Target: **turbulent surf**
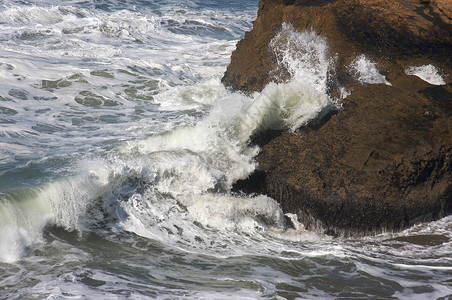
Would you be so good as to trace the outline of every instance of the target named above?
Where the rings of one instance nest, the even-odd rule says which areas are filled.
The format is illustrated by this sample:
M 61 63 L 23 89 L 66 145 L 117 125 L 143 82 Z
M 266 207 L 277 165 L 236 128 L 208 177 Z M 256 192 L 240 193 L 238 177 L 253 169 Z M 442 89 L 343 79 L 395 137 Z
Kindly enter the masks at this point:
M 276 201 L 264 195 L 244 195 L 231 192 L 232 184 L 252 174 L 259 147 L 249 142 L 252 136 L 269 129 L 297 129 L 331 109 L 340 109 L 340 99 L 333 99 L 328 93 L 331 66 L 336 62 L 328 53 L 328 41 L 312 32 L 297 32 L 286 23 L 270 44 L 279 64 L 291 73 L 291 81 L 269 84 L 262 92 L 248 95 L 226 90 L 220 81 L 236 43 L 251 27 L 257 11 L 257 1 L 212 2 L 208 1 L 132 1 L 89 2 L 74 1 L 2 1 L 0 7 L 0 266 L 0 296 L 11 299 L 36 298 L 218 298 L 373 297 L 445 297 L 452 292 L 446 274 L 451 271 L 451 219 L 447 218 L 399 233 L 352 240 L 333 239 L 321 233 L 307 231 L 289 214 L 285 216 Z M 363 55 L 354 61 L 354 67 L 366 83 L 389 83 Z M 426 245 L 422 243 L 422 236 L 431 236 L 437 243 Z M 285 220 L 291 218 L 294 226 L 287 228 Z M 301 53 L 292 49 L 306 49 Z

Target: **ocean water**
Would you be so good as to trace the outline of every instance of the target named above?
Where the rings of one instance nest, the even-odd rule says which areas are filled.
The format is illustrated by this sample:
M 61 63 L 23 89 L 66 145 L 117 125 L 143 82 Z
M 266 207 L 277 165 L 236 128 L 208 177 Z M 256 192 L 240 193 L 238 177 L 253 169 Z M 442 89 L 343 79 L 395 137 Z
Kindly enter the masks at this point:
M 73 0 L 0 1 L 0 299 L 326 299 L 330 298 L 387 299 L 449 299 L 452 295 L 452 217 L 416 226 L 400 233 L 388 233 L 373 237 L 335 239 L 318 232 L 308 231 L 295 221 L 295 229 L 285 229 L 285 217 L 277 202 L 264 195 L 238 195 L 230 192 L 235 180 L 246 178 L 255 168 L 254 158 L 260 149 L 247 143 L 251 135 L 269 128 L 297 129 L 326 111 L 340 108 L 340 100 L 329 97 L 327 86 L 334 59 L 328 56 L 328 41 L 312 32 L 297 32 L 286 23 L 270 44 L 279 64 L 293 76 L 290 82 L 269 84 L 262 92 L 247 96 L 226 90 L 220 82 L 236 44 L 251 27 L 257 13 L 257 1 L 77 1 Z M 377 66 L 363 56 L 358 56 L 353 67 L 358 79 L 367 84 L 388 83 L 378 72 Z

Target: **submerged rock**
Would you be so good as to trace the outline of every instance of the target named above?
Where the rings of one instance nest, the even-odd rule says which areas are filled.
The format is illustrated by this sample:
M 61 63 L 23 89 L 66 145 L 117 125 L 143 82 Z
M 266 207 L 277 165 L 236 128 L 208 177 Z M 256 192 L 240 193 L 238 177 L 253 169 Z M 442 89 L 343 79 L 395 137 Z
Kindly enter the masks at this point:
M 331 58 L 335 62 L 328 83 L 328 93 L 332 99 L 346 89 L 350 94 L 340 102 L 342 109 L 330 113 L 321 121 L 302 127 L 295 131 L 268 132 L 255 138 L 262 149 L 256 159 L 258 163 L 257 171 L 248 179 L 238 182 L 234 189 L 266 194 L 277 200 L 286 213 L 296 213 L 300 222 L 310 229 L 320 229 L 333 235 L 367 234 L 406 228 L 416 223 L 438 219 L 452 212 L 452 36 L 451 9 L 448 1 L 396 1 L 374 0 L 362 1 L 332 0 L 260 0 L 258 16 L 252 28 L 238 44 L 222 82 L 229 88 L 249 93 L 262 90 L 268 82 L 290 80 L 290 73 L 277 64 L 278 59 L 268 46 L 285 22 L 298 31 L 314 30 L 317 34 L 327 39 Z M 358 66 L 359 59 L 368 59 L 367 67 L 376 67 L 381 75 L 381 81 L 360 79 Z M 418 74 L 406 70 L 419 66 L 433 66 L 416 70 L 437 70 L 437 74 Z M 430 81 L 435 75 L 442 80 Z

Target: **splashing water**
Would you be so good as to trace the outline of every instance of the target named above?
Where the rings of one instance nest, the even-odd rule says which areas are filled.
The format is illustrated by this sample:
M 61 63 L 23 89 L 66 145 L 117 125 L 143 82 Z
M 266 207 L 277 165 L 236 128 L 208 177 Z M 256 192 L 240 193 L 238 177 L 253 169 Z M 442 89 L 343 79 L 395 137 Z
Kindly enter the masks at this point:
M 416 67 L 412 66 L 406 69 L 405 72 L 408 75 L 412 75 L 417 76 L 423 80 L 431 84 L 436 85 L 444 85 L 446 84 L 442 76 L 438 73 L 439 71 L 436 67 L 430 64 L 429 65 L 419 66 Z
M 364 54 L 360 55 L 351 63 L 349 68 L 351 69 L 352 73 L 354 73 L 358 81 L 362 84 L 382 84 L 391 85 L 382 74 L 380 74 L 375 63 L 369 60 Z
M 51 222 L 68 230 L 85 231 L 104 221 L 107 216 L 109 226 L 161 241 L 172 240 L 172 244 L 179 244 L 185 239 L 188 245 L 195 243 L 198 236 L 187 230 L 171 238 L 171 233 L 181 232 L 180 228 L 190 228 L 195 221 L 205 228 L 231 232 L 253 234 L 254 230 L 265 231 L 270 227 L 283 229 L 284 223 L 281 210 L 274 200 L 263 196 L 237 198 L 228 194 L 234 182 L 247 177 L 255 168 L 253 159 L 259 149 L 255 146 L 247 144 L 252 135 L 270 129 L 290 128 L 294 130 L 314 118 L 331 104 L 326 87 L 329 64 L 326 41 L 313 33 L 298 33 L 286 25 L 271 43 L 281 59 L 281 63 L 293 73 L 293 79 L 285 83 L 268 85 L 262 92 L 247 96 L 236 93 L 230 93 L 212 104 L 209 113 L 194 126 L 181 126 L 162 134 L 157 134 L 142 140 L 132 140 L 121 146 L 110 151 L 103 159 L 83 160 L 76 166 L 79 174 L 50 183 L 39 189 L 26 199 L 35 207 L 41 207 L 42 212 L 36 211 L 31 218 L 27 215 L 26 220 L 36 218 L 39 220 L 27 225 L 29 230 L 38 236 L 47 223 Z M 206 232 L 201 240 L 212 240 Z M 223 207 L 217 215 L 212 208 Z M 226 91 L 217 89 L 217 93 L 225 95 Z M 303 49 L 303 57 L 297 49 Z M 6 239 L 1 242 L 7 244 L 10 240 Z
M 327 93 L 333 61 L 329 56 L 327 41 L 313 32 L 297 32 L 285 23 L 270 45 L 281 68 L 290 75 L 291 80 L 267 85 L 262 92 L 248 96 L 228 91 L 219 83 L 235 44 L 245 30 L 249 30 L 257 8 L 257 2 L 243 1 L 232 4 L 192 1 L 145 2 L 132 0 L 91 3 L 68 1 L 56 4 L 50 0 L 36 5 L 5 1 L 0 12 L 0 77 L 0 208 L 0 298 L 190 298 L 217 298 L 376 297 L 446 296 L 452 293 L 445 274 L 450 271 L 450 218 L 411 229 L 399 234 L 354 240 L 336 240 L 318 233 L 307 231 L 293 219 L 296 229 L 285 229 L 285 217 L 277 202 L 265 195 L 238 195 L 231 192 L 231 186 L 254 171 L 258 147 L 249 144 L 250 137 L 266 130 L 288 128 L 294 131 L 336 106 Z M 430 247 L 413 244 L 410 239 L 417 235 L 436 235 L 436 244 Z

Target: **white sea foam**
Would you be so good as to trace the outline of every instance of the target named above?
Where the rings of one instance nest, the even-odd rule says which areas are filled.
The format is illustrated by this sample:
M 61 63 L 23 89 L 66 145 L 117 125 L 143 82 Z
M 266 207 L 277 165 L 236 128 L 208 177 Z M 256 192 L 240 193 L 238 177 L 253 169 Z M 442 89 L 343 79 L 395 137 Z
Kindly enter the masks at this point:
M 292 80 L 279 84 L 271 83 L 261 92 L 250 96 L 227 92 L 220 84 L 216 69 L 210 70 L 203 66 L 205 80 L 196 85 L 181 85 L 161 91 L 156 96 L 162 108 L 169 107 L 187 109 L 209 108 L 209 113 L 195 124 L 177 127 L 163 134 L 155 134 L 146 139 L 131 141 L 109 153 L 106 158 L 96 161 L 87 161 L 78 167 L 78 174 L 45 185 L 29 201 L 35 206 L 43 206 L 43 212 L 36 215 L 38 221 L 30 225 L 31 235 L 39 236 L 39 232 L 48 221 L 70 230 L 87 230 L 108 215 L 111 227 L 136 233 L 143 236 L 188 249 L 204 247 L 219 249 L 224 246 L 216 244 L 212 231 L 235 234 L 220 243 L 228 243 L 247 235 L 263 234 L 273 227 L 274 236 L 283 236 L 284 218 L 278 204 L 273 199 L 263 196 L 235 197 L 228 194 L 233 183 L 248 176 L 255 168 L 254 158 L 259 148 L 247 144 L 251 136 L 269 129 L 289 128 L 295 130 L 315 118 L 330 107 L 331 101 L 327 93 L 328 74 L 331 62 L 328 58 L 326 41 L 312 32 L 298 33 L 290 26 L 284 25 L 280 32 L 271 43 L 281 63 L 292 75 Z M 78 102 L 93 108 L 116 98 L 101 89 L 91 92 L 77 93 L 85 83 L 106 84 L 105 79 L 111 80 L 125 77 L 122 72 L 92 73 L 82 67 L 72 67 L 66 73 L 60 72 L 58 79 L 52 78 L 46 83 L 51 91 L 66 90 L 67 95 L 78 93 Z M 25 73 L 27 69 L 13 59 L 14 68 Z M 22 103 L 14 99 L 12 108 L 21 111 Z M 71 106 L 76 104 L 68 97 L 64 104 Z M 127 109 L 127 101 L 123 100 L 121 110 Z M 186 68 L 183 64 L 174 66 L 177 70 Z M 294 233 L 288 239 L 302 239 Z M 10 225 L 20 227 L 12 221 Z M 227 50 L 214 48 L 222 52 Z M 311 238 L 305 235 L 304 240 Z M 246 250 L 239 247 L 238 251 Z
M 391 85 L 391 83 L 387 81 L 385 77 L 379 72 L 375 63 L 371 61 L 363 54 L 361 54 L 351 63 L 349 67 L 351 71 L 356 77 L 357 80 L 362 84 L 382 84 Z
M 159 103 L 161 108 L 165 110 L 172 111 L 191 110 L 189 109 L 201 110 L 208 108 L 213 104 L 226 96 L 226 90 L 223 84 L 221 83 L 219 78 L 212 78 L 205 81 L 193 85 L 172 87 L 164 88 L 164 91 L 163 91 L 154 97 L 155 101 Z
M 176 126 L 193 124 L 210 105 L 224 94 L 224 88 L 219 81 L 237 40 L 253 16 L 244 12 L 234 15 L 234 20 L 243 18 L 243 26 L 231 20 L 230 12 L 201 11 L 201 18 L 199 9 L 175 11 L 173 4 L 148 7 L 143 10 L 129 9 L 104 11 L 66 1 L 65 4 L 42 6 L 18 6 L 13 3 L 5 4 L 5 10 L 0 11 L 0 85 L 1 115 L 0 134 L 7 137 L 5 141 L 10 147 L 0 149 L 0 157 L 10 157 L 19 144 L 24 146 L 15 159 L 32 159 L 55 153 L 65 152 L 70 148 L 85 152 L 88 147 L 94 148 L 103 147 L 108 139 L 112 142 L 144 137 L 153 132 L 163 132 Z M 177 32 L 171 20 L 191 24 L 196 21 L 197 30 L 207 27 L 225 28 L 229 35 L 219 36 L 213 33 L 200 36 L 194 31 Z
M 434 66 L 430 64 L 429 65 L 417 66 L 411 66 L 406 69 L 405 72 L 408 75 L 412 75 L 417 76 L 423 80 L 433 85 L 445 85 L 446 83 L 443 77 L 439 74 L 439 69 Z
M 451 218 L 416 226 L 401 233 L 346 240 L 308 231 L 293 220 L 296 229 L 286 229 L 281 209 L 273 199 L 261 195 L 243 196 L 229 193 L 230 187 L 235 180 L 246 177 L 255 167 L 253 158 L 259 149 L 248 144 L 250 136 L 270 128 L 298 128 L 329 109 L 333 103 L 328 95 L 331 64 L 326 41 L 312 32 L 300 33 L 285 25 L 272 43 L 272 52 L 292 80 L 267 86 L 262 92 L 247 96 L 226 91 L 219 82 L 236 42 L 251 25 L 257 5 L 249 10 L 247 1 L 237 2 L 241 9 L 220 2 L 202 1 L 118 1 L 96 2 L 68 0 L 17 1 L 5 0 L 0 5 L 0 272 L 0 298 L 175 298 L 334 298 L 347 296 L 413 299 L 417 297 L 446 298 L 452 293 L 448 283 L 451 263 Z M 416 235 L 436 235 L 439 245 L 419 245 L 403 240 Z M 19 6 L 28 16 L 20 15 Z
M 1 12 L 0 17 L 0 23 L 24 24 L 26 25 L 31 24 L 35 25 L 40 24 L 54 24 L 63 21 L 64 17 L 61 11 L 57 7 L 45 8 L 34 6 L 28 7 L 11 7 L 6 9 Z
M 24 173 L 29 172 L 26 163 L 29 159 L 64 153 L 92 151 L 97 148 L 108 148 L 108 141 L 131 139 L 170 130 L 176 126 L 193 124 L 198 117 L 180 110 L 205 110 L 225 92 L 219 81 L 236 40 L 245 28 L 227 29 L 223 39 L 205 35 L 199 38 L 195 31 L 181 34 L 169 30 L 166 21 L 179 15 L 170 4 L 165 15 L 156 15 L 154 11 L 120 10 L 111 12 L 71 6 L 17 6 L 13 3 L 0 13 L 0 98 L 0 134 L 2 138 L 0 152 L 1 163 L 10 164 L 21 162 Z M 66 179 L 54 180 L 38 189 L 33 188 L 23 195 L 17 195 L 1 204 L 2 213 L 1 228 L 8 231 L 1 242 L 2 254 L 1 260 L 11 262 L 21 257 L 27 247 L 39 240 L 42 229 L 50 222 L 71 230 L 84 230 L 87 222 L 96 222 L 96 215 L 86 216 L 87 209 L 96 203 L 98 197 L 119 199 L 127 187 L 117 187 L 130 176 L 143 176 L 150 168 L 142 170 L 124 167 L 125 162 L 114 161 L 109 166 L 88 163 L 89 167 L 74 168 Z M 200 22 L 197 10 L 184 12 L 185 21 L 197 16 L 198 30 L 203 26 L 219 28 L 230 23 L 227 10 L 224 16 L 213 11 L 205 13 L 206 18 L 216 17 L 208 22 Z M 199 187 L 203 191 L 211 185 L 201 182 L 184 182 L 190 173 L 181 180 L 180 190 Z M 157 186 L 162 190 L 177 186 L 170 175 Z M 244 27 L 248 26 L 252 16 L 243 12 Z M 172 168 L 163 164 L 160 167 L 164 176 Z M 105 189 L 103 179 L 112 186 Z M 156 159 L 164 159 L 165 156 L 152 155 Z M 206 170 L 206 180 L 213 176 Z M 98 176 L 99 170 L 105 170 L 104 175 Z M 13 204 L 21 201 L 29 206 Z M 146 182 L 153 183 L 152 178 L 146 178 Z M 160 92 L 162 96 L 153 101 Z M 145 164 L 154 164 L 146 159 Z M 106 207 L 111 203 L 105 199 Z M 173 153 L 168 151 L 169 160 Z
M 271 82 L 262 92 L 247 96 L 237 93 L 230 93 L 213 104 L 208 115 L 194 126 L 180 127 L 162 135 L 158 135 L 139 141 L 132 141 L 117 150 L 117 154 L 124 159 L 131 156 L 140 157 L 140 170 L 134 168 L 139 188 L 134 187 L 126 202 L 121 202 L 119 212 L 114 199 L 110 213 L 115 214 L 121 228 L 149 238 L 186 247 L 214 248 L 217 253 L 235 253 L 230 248 L 235 248 L 232 243 L 225 250 L 222 244 L 232 240 L 243 239 L 242 235 L 257 235 L 267 232 L 272 227 L 272 234 L 288 240 L 310 240 L 319 239 L 318 235 L 301 234 L 295 231 L 285 234 L 283 230 L 284 223 L 281 209 L 274 200 L 264 196 L 246 197 L 227 196 L 215 192 L 228 192 L 235 181 L 246 177 L 255 169 L 253 158 L 257 153 L 258 148 L 247 145 L 251 135 L 270 129 L 290 128 L 294 130 L 318 116 L 321 111 L 328 108 L 331 102 L 326 92 L 327 73 L 330 61 L 326 58 L 325 41 L 313 33 L 301 34 L 288 27 L 283 29 L 285 36 L 294 43 L 279 48 L 280 58 L 294 73 L 293 79 L 289 82 L 277 84 Z M 305 43 L 309 43 L 309 49 L 316 48 L 321 49 L 302 58 L 302 63 L 295 56 L 297 48 L 306 47 Z M 219 245 L 211 235 L 210 230 L 228 233 L 229 237 L 223 236 Z M 278 35 L 273 42 L 273 46 L 279 45 L 281 37 Z M 312 85 L 306 84 L 305 76 L 309 76 Z M 147 184 L 141 186 L 143 175 Z M 240 247 L 236 251 L 247 251 Z M 195 222 L 200 228 L 192 226 Z M 309 72 L 316 70 L 314 75 Z M 118 190 L 111 193 L 118 194 Z

